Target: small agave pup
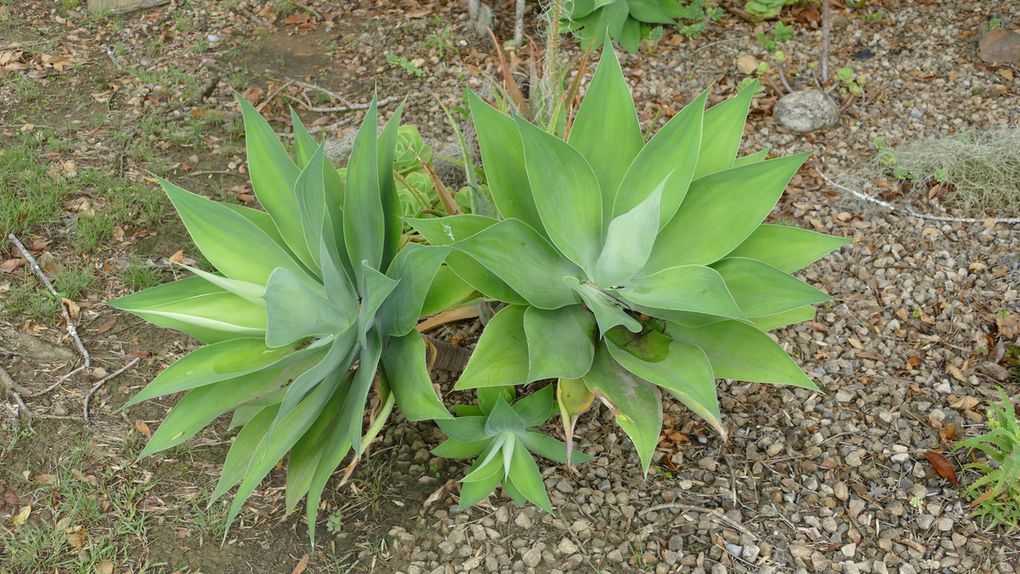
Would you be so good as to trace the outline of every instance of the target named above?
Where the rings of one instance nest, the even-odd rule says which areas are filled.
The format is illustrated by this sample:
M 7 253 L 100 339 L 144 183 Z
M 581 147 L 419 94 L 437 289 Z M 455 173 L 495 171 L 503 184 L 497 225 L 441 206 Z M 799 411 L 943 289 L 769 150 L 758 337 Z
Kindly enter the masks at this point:
M 350 450 L 356 458 L 379 431 L 395 403 L 409 420 L 442 419 L 450 416 L 433 390 L 425 361 L 425 343 L 414 327 L 422 311 L 435 312 L 435 298 L 449 300 L 449 295 L 428 291 L 449 248 L 404 244 L 392 167 L 400 109 L 379 133 L 375 103 L 370 107 L 355 140 L 344 180 L 298 120 L 295 124 L 295 160 L 290 157 L 270 126 L 250 104 L 241 98 L 251 181 L 255 194 L 267 212 L 211 201 L 165 182 L 161 182 L 197 246 L 219 273 L 189 268 L 195 275 L 128 296 L 110 303 L 156 324 L 186 333 L 207 344 L 174 363 L 127 403 L 188 391 L 160 425 L 141 454 L 148 455 L 184 442 L 222 414 L 233 412 L 232 427 L 242 427 L 226 458 L 213 500 L 238 486 L 228 517 L 228 527 L 255 487 L 282 458 L 287 457 L 286 501 L 289 512 L 306 493 L 309 530 L 314 540 L 315 518 L 323 487 Z M 366 401 L 374 386 L 379 407 L 368 430 L 363 434 Z
M 456 459 L 476 457 L 462 481 L 459 508 L 467 508 L 483 500 L 498 487 L 502 485 L 504 492 L 520 505 L 528 501 L 550 513 L 552 509 L 540 470 L 531 453 L 561 463 L 567 460 L 567 445 L 533 428 L 542 425 L 551 417 L 556 407 L 552 384 L 513 403 L 515 392 L 513 387 L 490 387 L 477 389 L 479 406 L 454 406 L 459 418 L 436 421 L 448 438 L 431 452 L 437 456 Z M 574 453 L 574 462 L 589 462 L 591 457 L 582 453 Z
M 736 158 L 755 85 L 706 111 L 706 92 L 673 117 L 645 144 L 631 95 L 614 52 L 607 47 L 565 141 L 519 118 L 508 117 L 471 94 L 470 106 L 490 193 L 503 219 L 466 215 L 410 221 L 431 244 L 453 247 L 446 260 L 449 268 L 486 297 L 507 303 L 488 323 L 457 386 L 464 390 L 558 378 L 558 399 L 569 439 L 577 416 L 598 396 L 610 405 L 620 426 L 632 439 L 647 473 L 662 426 L 661 391 L 678 399 L 724 436 L 715 382 L 719 378 L 817 388 L 767 331 L 814 317 L 813 305 L 830 298 L 791 274 L 846 244 L 846 240 L 796 228 L 762 223 L 808 154 L 765 160 L 765 153 Z

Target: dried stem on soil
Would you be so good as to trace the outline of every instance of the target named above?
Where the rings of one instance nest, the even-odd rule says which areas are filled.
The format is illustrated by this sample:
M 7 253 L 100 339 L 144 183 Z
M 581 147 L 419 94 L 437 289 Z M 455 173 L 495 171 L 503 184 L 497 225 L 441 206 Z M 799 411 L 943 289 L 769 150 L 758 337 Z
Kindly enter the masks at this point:
M 140 361 L 139 357 L 134 357 L 131 361 L 116 371 L 108 375 L 96 383 L 85 396 L 83 410 L 83 417 L 86 424 L 90 423 L 89 410 L 91 399 L 98 390 L 100 388 L 111 380 L 137 365 Z
M 65 381 L 75 374 L 91 367 L 91 357 L 81 340 L 71 317 L 65 305 L 61 302 L 60 307 L 65 323 L 67 332 L 75 342 L 78 350 L 84 361 L 82 365 L 64 375 L 54 383 L 42 391 L 29 395 L 31 397 L 41 396 L 50 392 L 58 387 Z M 60 296 L 35 259 L 16 236 L 12 233 L 8 235 L 8 239 L 28 262 L 31 269 L 50 294 L 59 300 Z
M 1020 218 L 977 218 L 940 216 L 920 213 L 908 206 L 898 206 L 842 185 L 832 180 L 821 171 L 819 162 L 815 162 L 815 168 L 821 178 L 831 187 L 849 193 L 859 199 L 882 207 L 892 212 L 926 220 L 945 222 L 972 223 L 983 223 L 990 222 L 1006 224 L 1020 224 Z

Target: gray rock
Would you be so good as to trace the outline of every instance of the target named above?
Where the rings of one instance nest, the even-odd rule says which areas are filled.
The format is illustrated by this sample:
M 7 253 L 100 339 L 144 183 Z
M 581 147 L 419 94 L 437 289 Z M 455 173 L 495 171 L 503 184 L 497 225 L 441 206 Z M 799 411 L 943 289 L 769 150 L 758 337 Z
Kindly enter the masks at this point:
M 999 28 L 988 32 L 980 39 L 978 52 L 981 60 L 990 64 L 1013 64 L 1020 63 L 1020 33 L 1013 30 L 1007 30 Z
M 533 568 L 537 566 L 541 562 L 542 556 L 541 550 L 537 547 L 533 547 L 524 553 L 522 557 L 523 562 L 528 566 Z
M 799 133 L 808 133 L 836 126 L 839 118 L 839 109 L 836 103 L 826 94 L 821 91 L 812 89 L 793 92 L 782 97 L 777 103 L 774 110 L 774 120 L 781 126 L 791 131 Z

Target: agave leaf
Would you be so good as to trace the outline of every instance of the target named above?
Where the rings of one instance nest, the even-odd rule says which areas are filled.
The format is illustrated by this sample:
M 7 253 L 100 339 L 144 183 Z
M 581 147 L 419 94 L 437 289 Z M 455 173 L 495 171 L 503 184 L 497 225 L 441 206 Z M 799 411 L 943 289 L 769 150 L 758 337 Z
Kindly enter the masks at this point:
M 330 304 L 335 310 L 348 317 L 354 317 L 358 315 L 359 297 L 348 273 L 346 264 L 340 260 L 330 245 L 332 241 L 323 236 L 320 241 L 320 257 L 324 292 Z
M 401 280 L 391 278 L 368 266 L 367 262 L 362 261 L 362 273 L 364 284 L 362 290 L 362 300 L 359 312 L 359 323 L 363 347 L 365 345 L 364 336 L 376 325 L 377 313 L 389 296 L 398 285 Z
M 590 284 L 582 284 L 573 276 L 564 277 L 564 283 L 578 293 L 588 308 L 594 315 L 602 336 L 615 326 L 622 325 L 632 332 L 640 332 L 641 324 L 635 319 L 626 313 L 620 304 L 603 291 Z
M 354 317 L 345 315 L 336 309 L 326 298 L 321 289 L 314 290 L 288 270 L 279 268 L 271 275 L 267 284 L 265 298 L 268 324 L 265 335 L 265 344 L 271 347 L 283 346 L 308 337 L 333 335 L 346 329 L 354 323 Z
M 363 284 L 362 276 L 365 268 L 359 263 L 366 262 L 369 268 L 379 269 L 383 260 L 386 220 L 384 213 L 379 181 L 377 119 L 376 103 L 374 97 L 353 144 L 347 170 L 343 216 L 343 230 L 345 242 L 359 290 Z
M 345 401 L 339 416 L 342 430 L 344 428 L 357 456 L 361 454 L 361 442 L 365 404 L 371 384 L 375 377 L 381 357 L 382 347 L 382 340 L 378 332 L 373 330 L 368 335 L 361 349 L 358 367 L 353 378 L 350 391 Z
M 553 413 L 556 406 L 554 399 L 554 386 L 550 384 L 537 391 L 532 392 L 512 405 L 513 410 L 521 417 L 525 424 L 526 428 L 538 426 L 545 423 Z
M 320 144 L 313 153 L 308 162 L 299 174 L 294 187 L 294 192 L 298 200 L 304 240 L 310 259 L 311 268 L 321 275 L 321 245 L 327 218 L 324 173 L 324 144 Z
M 630 53 L 636 53 L 640 45 L 642 23 L 632 17 L 628 17 L 624 22 L 622 28 L 616 38 L 621 47 Z M 627 0 L 628 4 L 634 0 Z
M 296 442 L 288 455 L 285 496 L 285 508 L 288 513 L 292 512 L 301 498 L 309 492 L 316 471 L 324 453 L 323 443 L 328 437 L 335 424 L 337 410 L 341 407 L 350 386 L 340 385 L 312 424 L 300 439 Z
M 726 440 L 727 432 L 722 425 L 713 370 L 708 358 L 702 350 L 692 345 L 672 340 L 658 332 L 652 330 L 636 335 L 617 329 L 608 334 L 605 344 L 613 358 L 627 370 L 645 380 L 664 388 L 712 426 Z
M 379 309 L 378 320 L 382 334 L 386 335 L 403 336 L 412 331 L 421 313 L 428 290 L 440 266 L 450 250 L 448 247 L 430 247 L 419 244 L 407 244 L 394 258 L 387 271 L 387 276 L 395 280 L 397 284 L 387 298 L 384 306 Z
M 522 442 L 515 442 L 508 471 L 510 480 L 515 488 L 528 500 L 552 515 L 552 509 L 545 486 L 543 482 L 541 473 L 535 461 Z
M 628 5 L 631 18 L 636 21 L 644 23 L 673 24 L 675 19 L 685 12 L 675 3 L 669 2 L 663 2 L 660 0 L 627 0 Z
M 520 440 L 530 450 L 538 455 L 558 463 L 563 464 L 568 463 L 567 445 L 543 433 L 535 431 L 528 431 L 518 436 Z M 581 464 L 594 460 L 595 458 L 581 451 L 576 451 L 571 454 L 572 461 Z
M 431 451 L 434 456 L 453 459 L 460 459 L 469 458 L 477 456 L 492 442 L 491 439 L 469 442 L 460 441 L 453 439 L 446 439 Z
M 440 312 L 444 310 L 456 308 L 476 297 L 478 293 L 472 286 L 465 281 L 447 265 L 439 267 L 425 297 L 422 307 L 421 316 L 429 316 Z M 454 253 L 462 256 L 464 254 Z
M 744 257 L 761 261 L 788 273 L 792 273 L 810 265 L 843 246 L 853 242 L 849 239 L 827 235 L 800 228 L 769 224 L 762 224 L 727 256 L 732 257 Z
M 604 245 L 594 268 L 593 277 L 596 283 L 605 288 L 612 288 L 628 281 L 644 266 L 650 254 L 658 234 L 659 212 L 663 189 L 661 185 L 633 209 L 614 218 L 609 224 Z
M 513 119 L 493 108 L 472 92 L 468 90 L 467 95 L 471 116 L 485 169 L 486 180 L 493 201 L 503 217 L 520 219 L 539 231 L 543 230 L 524 166 L 524 150 L 517 127 Z
M 502 457 L 498 456 L 502 453 L 504 444 L 507 442 L 507 435 L 496 435 L 491 441 L 478 460 L 481 464 L 473 465 L 472 469 L 459 481 L 464 484 L 475 482 L 483 482 L 489 479 L 493 476 L 498 476 L 501 480 L 505 475 L 505 467 L 502 461 Z
M 709 264 L 723 257 L 739 245 L 759 226 L 775 205 L 787 185 L 809 154 L 801 154 L 767 161 L 739 168 L 729 169 L 695 180 L 675 216 L 661 231 L 645 268 L 645 274 L 671 267 L 689 264 Z
M 181 263 L 177 264 L 210 283 L 261 307 L 265 306 L 264 296 L 265 292 L 265 285 L 252 283 L 228 278 L 218 274 L 212 273 Z
M 282 420 L 274 421 L 272 434 L 264 434 L 255 449 L 238 487 L 226 518 L 224 537 L 230 526 L 253 491 L 269 472 L 286 454 L 309 428 L 327 404 L 332 395 L 337 391 L 337 387 L 332 385 L 320 385 Z
M 556 397 L 566 442 L 565 447 L 566 451 L 565 456 L 567 466 L 571 466 L 573 455 L 573 439 L 575 426 L 580 415 L 588 411 L 593 403 L 595 395 L 585 384 L 582 379 L 561 379 L 557 381 Z
M 813 320 L 816 315 L 816 309 L 812 306 L 807 306 L 799 307 L 778 313 L 774 314 L 757 317 L 751 317 L 750 320 L 755 327 L 762 331 L 769 331 L 790 325 Z
M 528 351 L 528 382 L 559 377 L 578 378 L 584 375 L 590 367 L 594 354 L 594 346 L 596 323 L 593 315 L 581 305 L 571 305 L 554 310 L 544 310 L 534 307 L 528 307 L 525 312 L 523 322 Z
M 458 508 L 463 509 L 469 508 L 484 499 L 492 493 L 502 480 L 503 474 L 499 471 L 502 467 L 501 462 L 497 459 L 490 459 L 487 464 L 491 467 L 488 470 L 496 469 L 484 480 L 475 482 L 461 482 L 461 490 Z M 470 472 L 479 470 L 472 466 Z M 476 464 L 483 459 L 480 458 L 476 460 Z
M 481 387 L 476 390 L 477 404 L 478 414 L 488 415 L 499 400 L 512 404 L 516 397 L 516 391 L 515 387 L 507 385 L 508 386 Z
M 333 225 L 335 234 L 342 223 L 342 210 L 344 199 L 344 182 L 336 168 L 328 161 L 324 161 L 323 166 L 325 189 L 325 206 L 327 214 Z M 305 127 L 297 113 L 291 107 L 291 116 L 295 139 L 295 153 L 298 165 L 306 165 L 319 145 Z M 342 234 L 331 236 L 336 247 L 340 247 L 344 244 Z
M 497 220 L 483 216 L 466 214 L 432 219 L 408 219 L 407 222 L 433 246 L 449 245 L 472 236 L 497 223 Z M 445 261 L 447 266 L 465 283 L 492 299 L 515 304 L 525 304 L 525 300 L 500 278 L 470 256 L 455 250 L 448 254 Z
M 209 506 L 243 479 L 251 461 L 274 420 L 278 409 L 278 405 L 272 405 L 263 408 L 243 426 L 236 436 L 225 457 L 217 484 L 209 500 Z
M 568 141 L 580 154 L 594 170 L 602 196 L 601 211 L 605 216 L 607 225 L 614 206 L 615 197 L 626 172 L 641 150 L 644 143 L 639 122 L 630 91 L 612 45 L 607 43 L 586 94 L 579 107 L 571 128 Z M 572 214 L 572 208 L 562 203 L 559 208 L 565 212 L 568 220 Z M 543 193 L 532 178 L 532 185 L 537 198 Z M 550 223 L 543 212 L 543 222 Z M 550 237 L 559 245 L 552 233 L 550 228 Z M 577 263 L 583 266 L 582 262 L 570 257 Z
M 735 159 L 732 167 L 734 168 L 761 162 L 766 160 L 770 148 L 766 148 L 754 153 L 740 157 Z
M 696 328 L 685 327 L 672 323 L 666 324 L 666 334 L 673 339 L 700 347 L 708 357 L 716 377 L 743 381 L 797 386 L 812 390 L 818 390 L 817 386 L 802 372 L 800 368 L 775 341 L 766 334 L 750 325 L 735 321 L 724 321 Z
M 339 380 L 351 366 L 355 358 L 357 351 L 355 344 L 357 333 L 356 327 L 352 325 L 333 339 L 327 352 L 318 363 L 299 374 L 287 388 L 280 402 L 280 407 L 271 432 L 275 429 L 275 425 L 289 415 L 310 392 L 325 381 Z
M 265 284 L 273 270 L 280 267 L 287 269 L 298 275 L 308 277 L 305 269 L 286 251 L 253 222 L 222 204 L 189 192 L 162 179 L 161 185 L 175 207 L 199 250 L 221 273 L 230 278 L 257 284 Z M 259 253 L 257 258 L 245 257 L 246 253 Z
M 741 310 L 749 317 L 772 315 L 800 307 L 820 303 L 832 299 L 827 294 L 800 280 L 769 265 L 753 259 L 734 257 L 728 257 L 712 265 L 719 272 Z
M 562 254 L 583 269 L 592 269 L 601 249 L 602 241 L 602 202 L 598 181 L 590 165 L 578 151 L 563 141 L 518 117 L 517 124 L 524 145 L 527 173 L 537 208 L 547 235 Z
M 377 148 L 378 157 L 377 164 L 379 189 L 384 220 L 384 238 L 381 263 L 375 267 L 383 269 L 388 266 L 400 248 L 402 238 L 403 222 L 401 209 L 393 174 L 394 157 L 399 125 L 403 110 L 402 103 L 387 122 L 378 137 Z
M 275 365 L 279 366 L 318 352 L 314 349 L 299 350 L 299 344 L 269 349 L 262 340 L 255 338 L 238 338 L 201 347 L 172 364 L 120 408 L 126 408 L 150 399 L 247 375 Z
M 524 432 L 528 426 L 525 421 L 501 396 L 496 402 L 486 420 L 485 429 L 486 435 L 493 437 L 505 433 L 517 433 Z
M 483 416 L 463 416 L 450 419 L 437 419 L 436 423 L 447 436 L 452 439 L 463 442 L 475 442 L 481 440 L 489 440 L 485 432 L 485 428 L 487 417 Z
M 243 217 L 255 225 L 260 229 L 287 253 L 292 255 L 290 250 L 272 219 L 266 212 L 236 204 L 222 203 L 220 204 Z
M 417 421 L 451 418 L 448 412 L 434 390 L 425 361 L 425 344 L 421 335 L 412 329 L 408 334 L 398 337 L 390 337 L 385 344 L 382 355 L 383 371 L 394 395 L 397 405 L 408 420 Z
M 453 244 L 453 248 L 468 255 L 497 276 L 534 306 L 545 309 L 554 309 L 575 303 L 576 299 L 570 289 L 564 285 L 560 278 L 567 276 L 575 277 L 581 274 L 580 270 L 558 253 L 554 247 L 535 230 L 520 220 L 506 219 L 472 236 Z M 528 262 L 526 267 L 521 265 L 522 260 Z M 464 277 L 465 281 L 472 283 L 470 278 Z
M 612 211 L 614 218 L 630 211 L 642 203 L 657 190 L 661 190 L 662 198 L 660 203 L 658 228 L 664 227 L 674 215 L 685 197 L 693 177 L 701 144 L 702 122 L 708 90 L 704 90 L 701 95 L 686 106 L 660 129 L 641 150 L 628 169 L 620 186 Z
M 306 501 L 306 512 L 310 542 L 314 545 L 317 513 L 322 494 L 327 482 L 351 448 L 350 440 L 338 417 L 333 416 L 329 431 L 326 433 L 325 440 L 319 443 L 321 454 L 309 485 Z M 345 400 L 351 384 L 353 373 L 349 373 L 338 382 L 337 394 L 343 394 Z M 333 410 L 326 412 L 337 413 Z
M 670 268 L 630 281 L 628 285 L 618 290 L 619 294 L 628 301 L 647 307 L 691 312 L 740 319 L 744 319 L 744 314 L 730 293 L 721 275 L 714 269 L 699 265 L 685 265 Z
M 727 99 L 707 110 L 704 115 L 701 148 L 694 176 L 695 179 L 717 172 L 730 169 L 733 165 L 738 152 L 745 123 L 752 99 L 760 86 L 756 79 L 732 98 Z
M 661 397 L 658 387 L 626 370 L 614 360 L 604 345 L 600 345 L 596 352 L 595 360 L 591 369 L 583 379 L 586 386 L 596 392 L 608 402 L 616 417 L 617 424 L 628 434 L 635 446 L 642 464 L 643 471 L 647 474 L 662 429 L 662 408 Z
M 266 325 L 266 314 L 264 308 L 226 291 L 199 277 L 191 277 L 161 285 L 109 302 L 110 306 L 132 313 L 157 325 L 175 329 L 193 336 L 204 342 L 212 343 L 242 337 L 258 337 L 263 335 Z
M 528 378 L 528 345 L 523 323 L 524 319 L 524 308 L 520 306 L 507 306 L 495 314 L 488 322 L 464 370 L 453 388 L 460 390 L 486 387 L 524 384 Z
M 310 268 L 314 266 L 314 261 L 305 242 L 298 200 L 293 192 L 300 170 L 294 163 L 269 124 L 247 100 L 238 96 L 243 115 L 248 167 L 253 190 L 260 203 L 272 218 L 286 243 L 301 262 Z M 269 255 L 254 245 L 248 245 L 247 249 L 235 253 L 255 252 L 261 254 L 263 260 Z M 208 259 L 229 277 L 233 275 L 206 254 Z M 253 265 L 251 261 L 243 259 L 239 262 L 246 265 Z
M 192 389 L 170 410 L 139 455 L 142 458 L 167 449 L 187 441 L 219 416 L 243 404 L 267 395 L 278 389 L 287 382 L 290 374 L 300 371 L 310 360 L 307 358 L 290 364 L 269 366 L 257 371 L 234 378 L 220 381 Z

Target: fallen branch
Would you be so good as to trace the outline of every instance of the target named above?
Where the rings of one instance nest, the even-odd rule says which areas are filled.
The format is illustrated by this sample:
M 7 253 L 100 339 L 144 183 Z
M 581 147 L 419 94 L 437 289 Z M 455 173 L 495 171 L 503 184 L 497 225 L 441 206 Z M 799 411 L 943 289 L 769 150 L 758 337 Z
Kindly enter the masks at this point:
M 860 200 L 880 206 L 894 213 L 900 213 L 908 216 L 931 221 L 967 223 L 982 223 L 990 222 L 1006 224 L 1020 224 L 1020 217 L 1012 218 L 998 218 L 992 217 L 984 218 L 955 217 L 934 215 L 921 213 L 908 206 L 900 206 L 887 202 L 864 193 L 839 184 L 827 177 L 821 170 L 819 163 L 815 162 L 815 168 L 821 178 L 829 185 L 835 189 L 849 193 Z
M 343 113 L 353 111 L 365 110 L 369 108 L 372 103 L 355 103 L 337 107 L 308 107 L 309 111 L 321 113 Z M 397 96 L 391 96 L 380 99 L 376 102 L 377 107 L 381 107 L 389 105 L 399 100 Z
M 131 361 L 116 371 L 108 375 L 96 383 L 85 396 L 83 410 L 83 417 L 86 424 L 90 424 L 89 409 L 90 403 L 93 396 L 100 388 L 111 380 L 122 374 L 139 363 L 140 357 L 134 357 Z
M 31 394 L 30 397 L 39 396 L 50 392 L 58 387 L 69 378 L 75 374 L 91 367 L 91 357 L 81 340 L 71 317 L 65 305 L 61 302 L 60 306 L 65 322 L 67 332 L 74 341 L 84 361 L 82 365 L 66 374 L 50 386 L 38 393 Z M 7 236 L 10 241 L 20 253 L 24 259 L 28 261 L 30 268 L 49 293 L 59 300 L 60 296 L 35 259 L 15 235 L 12 233 Z
M 292 80 L 288 80 L 271 93 L 269 95 L 265 100 L 256 106 L 256 110 L 261 113 L 268 104 L 278 95 L 285 89 L 295 82 Z
M 645 515 L 649 513 L 664 510 L 679 510 L 681 513 L 694 511 L 706 514 L 715 520 L 751 537 L 753 539 L 757 541 L 758 537 L 739 522 L 720 512 L 706 507 L 676 503 L 667 503 L 653 506 L 643 510 L 640 514 Z
M 13 379 L 1 365 L 0 368 L 0 388 L 2 388 L 4 395 L 11 395 L 19 407 L 18 413 L 19 419 L 22 414 L 31 422 L 33 414 L 22 399 L 21 394 L 27 394 L 25 389 L 16 383 Z

